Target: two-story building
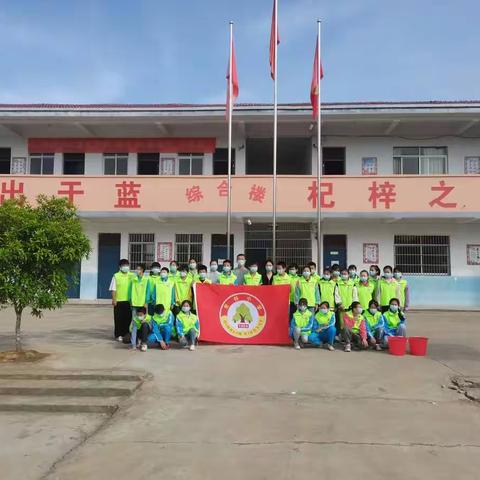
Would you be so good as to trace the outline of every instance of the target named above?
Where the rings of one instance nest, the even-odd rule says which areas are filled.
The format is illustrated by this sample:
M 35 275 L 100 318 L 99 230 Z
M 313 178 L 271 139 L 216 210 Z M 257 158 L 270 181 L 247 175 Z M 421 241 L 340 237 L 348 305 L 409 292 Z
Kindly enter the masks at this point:
M 173 259 L 185 264 L 191 256 L 203 263 L 245 253 L 248 259 L 263 260 L 272 254 L 272 150 L 273 114 L 271 104 L 236 105 L 233 121 L 232 250 L 227 256 L 226 246 L 227 172 L 227 128 L 224 105 L 0 105 L 0 201 L 22 194 L 33 200 L 40 193 L 67 197 L 77 206 L 93 248 L 90 257 L 79 265 L 81 283 L 70 292 L 72 297 L 88 300 L 109 297 L 108 283 L 120 257 L 128 257 L 133 265 L 157 260 L 166 265 Z M 410 281 L 414 306 L 480 306 L 480 102 L 440 102 L 323 104 L 322 109 L 322 142 L 323 164 L 321 192 L 323 263 L 356 264 L 360 270 L 373 264 L 398 266 Z M 279 106 L 277 259 L 302 265 L 317 257 L 316 191 L 316 127 L 308 104 L 288 104 Z

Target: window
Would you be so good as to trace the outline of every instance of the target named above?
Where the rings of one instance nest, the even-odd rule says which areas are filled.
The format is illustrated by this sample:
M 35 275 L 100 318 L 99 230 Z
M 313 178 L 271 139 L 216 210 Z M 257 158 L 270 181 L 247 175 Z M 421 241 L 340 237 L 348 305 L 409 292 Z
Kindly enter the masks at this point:
M 104 175 L 127 175 L 128 171 L 128 153 L 104 153 Z
M 9 148 L 0 148 L 0 174 L 10 174 L 11 162 L 11 149 Z
M 176 158 L 174 157 L 162 157 L 160 161 L 160 175 L 175 175 L 176 169 L 175 171 L 176 165 Z
M 176 234 L 175 239 L 175 257 L 177 261 L 181 264 L 187 264 L 191 257 L 195 258 L 199 263 L 202 262 L 203 254 L 203 234 Z
M 54 153 L 31 153 L 30 156 L 30 174 L 52 175 L 54 167 Z
M 152 232 L 147 234 L 129 234 L 129 260 L 131 268 L 135 269 L 139 264 L 144 263 L 148 267 L 155 259 L 155 236 Z
M 203 155 L 201 154 L 179 153 L 179 170 L 178 175 L 203 175 Z
M 345 147 L 324 147 L 322 151 L 323 175 L 345 175 L 345 162 L 346 152 Z
M 219 148 L 214 151 L 213 157 L 213 175 L 228 175 L 228 148 Z M 235 173 L 235 149 L 232 148 L 231 152 L 232 154 L 232 159 L 231 172 L 233 176 Z
M 465 157 L 464 169 L 464 173 L 467 174 L 480 174 L 480 157 Z
M 138 175 L 159 175 L 159 153 L 138 153 L 138 162 L 137 171 Z
M 395 264 L 404 274 L 423 275 L 450 275 L 450 240 L 448 236 L 430 236 L 396 235 L 394 238 L 394 248 Z
M 394 174 L 414 174 L 431 175 L 446 174 L 448 161 L 447 147 L 394 147 L 393 151 L 394 169 Z
M 85 153 L 63 153 L 63 173 L 66 175 L 83 175 L 85 166 Z

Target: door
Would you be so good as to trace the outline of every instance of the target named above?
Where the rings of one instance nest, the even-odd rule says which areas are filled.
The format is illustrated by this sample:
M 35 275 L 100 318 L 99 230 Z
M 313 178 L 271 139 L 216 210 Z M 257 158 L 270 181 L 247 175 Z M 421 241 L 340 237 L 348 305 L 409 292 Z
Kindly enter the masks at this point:
M 324 266 L 329 267 L 335 264 L 339 264 L 341 268 L 346 267 L 347 257 L 347 235 L 323 235 L 323 250 Z
M 234 237 L 231 233 L 230 248 L 230 255 L 227 256 L 227 234 L 212 234 L 211 239 L 211 260 L 221 261 L 228 258 L 233 261 L 234 243 Z M 221 270 L 221 263 L 218 268 Z
M 97 298 L 102 299 L 106 299 L 111 297 L 109 290 L 110 283 L 113 275 L 118 269 L 118 263 L 120 259 L 120 244 L 121 234 L 107 234 L 103 233 L 99 234 L 98 255 L 98 265 Z

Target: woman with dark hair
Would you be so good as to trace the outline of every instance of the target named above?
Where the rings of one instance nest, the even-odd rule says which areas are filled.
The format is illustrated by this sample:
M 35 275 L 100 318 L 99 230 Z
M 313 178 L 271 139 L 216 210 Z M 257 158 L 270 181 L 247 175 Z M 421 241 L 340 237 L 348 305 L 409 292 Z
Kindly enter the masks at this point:
M 351 352 L 351 344 L 354 343 L 356 347 L 363 349 L 368 348 L 367 331 L 365 317 L 362 315 L 363 309 L 361 305 L 358 301 L 354 301 L 348 310 L 344 313 L 343 320 L 343 328 L 342 332 L 345 342 L 345 352 Z
M 273 262 L 271 259 L 267 259 L 264 264 L 264 268 L 265 272 L 262 275 L 262 285 L 272 285 L 274 276 L 273 269 Z

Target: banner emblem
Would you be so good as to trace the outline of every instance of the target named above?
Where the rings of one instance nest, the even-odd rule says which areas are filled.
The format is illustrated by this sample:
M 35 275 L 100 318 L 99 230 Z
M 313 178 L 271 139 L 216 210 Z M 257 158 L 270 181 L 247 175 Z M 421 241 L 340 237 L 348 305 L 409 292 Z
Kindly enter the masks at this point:
M 267 319 L 265 307 L 257 297 L 248 293 L 239 293 L 228 296 L 221 306 L 219 314 L 221 324 L 224 330 L 230 335 L 237 338 L 251 338 L 256 336 L 264 329 Z

